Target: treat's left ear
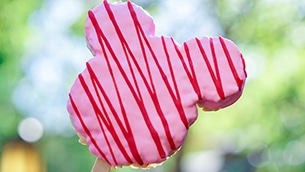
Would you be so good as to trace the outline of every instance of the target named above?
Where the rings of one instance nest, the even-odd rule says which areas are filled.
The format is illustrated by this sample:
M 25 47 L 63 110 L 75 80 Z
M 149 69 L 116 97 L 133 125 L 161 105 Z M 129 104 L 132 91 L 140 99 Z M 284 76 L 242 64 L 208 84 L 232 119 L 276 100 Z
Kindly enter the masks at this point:
M 96 160 L 92 169 L 91 172 L 110 172 L 111 167 L 107 162 L 102 159 L 98 158 L 96 158 Z

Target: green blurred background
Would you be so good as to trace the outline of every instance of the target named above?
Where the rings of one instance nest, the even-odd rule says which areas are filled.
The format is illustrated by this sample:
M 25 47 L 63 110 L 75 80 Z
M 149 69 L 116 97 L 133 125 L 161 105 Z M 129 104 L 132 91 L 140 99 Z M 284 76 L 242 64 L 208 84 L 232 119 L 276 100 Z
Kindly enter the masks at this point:
M 180 152 L 172 157 L 161 166 L 146 172 L 251 172 L 305 172 L 305 24 L 305 0 L 212 0 L 168 1 L 154 0 L 148 1 L 134 0 L 134 2 L 142 6 L 155 18 L 157 35 L 165 34 L 173 37 L 180 43 L 194 37 L 222 35 L 234 41 L 242 52 L 247 64 L 248 79 L 241 99 L 231 107 L 214 112 L 199 112 L 199 118 L 190 129 L 184 146 Z M 87 147 L 78 143 L 65 108 L 69 89 L 78 73 L 84 68 L 84 63 L 92 56 L 86 48 L 83 29 L 87 11 L 101 2 L 96 0 L 26 0 L 0 0 L 0 171 L 5 172 L 14 172 L 10 167 L 16 166 L 16 172 L 33 172 L 37 171 L 60 172 L 81 172 L 90 171 L 95 158 L 88 152 Z M 125 167 L 115 171 L 122 172 L 143 171 Z

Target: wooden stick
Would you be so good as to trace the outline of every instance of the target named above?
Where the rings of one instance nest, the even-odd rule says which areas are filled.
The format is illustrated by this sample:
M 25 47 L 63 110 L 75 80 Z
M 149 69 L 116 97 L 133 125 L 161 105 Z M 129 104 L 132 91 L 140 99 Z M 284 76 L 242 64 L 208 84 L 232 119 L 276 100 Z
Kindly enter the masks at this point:
M 96 158 L 96 160 L 92 169 L 91 172 L 110 172 L 111 167 L 107 162 L 102 159 L 98 158 Z

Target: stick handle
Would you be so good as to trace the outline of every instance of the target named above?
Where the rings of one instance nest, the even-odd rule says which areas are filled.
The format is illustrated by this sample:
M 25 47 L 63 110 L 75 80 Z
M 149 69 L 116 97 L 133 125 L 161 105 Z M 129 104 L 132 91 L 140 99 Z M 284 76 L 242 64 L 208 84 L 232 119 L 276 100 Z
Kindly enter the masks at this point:
M 111 167 L 107 162 L 102 159 L 98 158 L 96 158 L 96 160 L 92 169 L 91 172 L 110 172 Z

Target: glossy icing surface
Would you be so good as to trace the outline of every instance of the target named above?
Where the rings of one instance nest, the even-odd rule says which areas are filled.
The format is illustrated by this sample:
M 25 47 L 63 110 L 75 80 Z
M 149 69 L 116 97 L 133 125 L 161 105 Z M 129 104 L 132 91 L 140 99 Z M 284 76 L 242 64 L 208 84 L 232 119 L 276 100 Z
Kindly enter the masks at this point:
M 176 43 L 173 38 L 163 36 L 158 38 L 154 36 L 154 27 L 153 19 L 141 8 L 130 2 L 113 4 L 109 3 L 106 0 L 101 4 L 89 12 L 85 28 L 88 46 L 95 56 L 86 63 L 86 68 L 77 78 L 70 91 L 67 107 L 76 131 L 85 138 L 91 152 L 114 166 L 128 165 L 133 164 L 141 166 L 162 162 L 182 146 L 189 127 L 197 119 L 197 111 L 196 104 L 205 109 L 214 110 L 226 107 L 234 103 L 241 95 L 246 78 L 245 65 L 241 54 L 233 42 L 221 37 L 213 38 L 195 38 L 186 42 L 181 46 Z

